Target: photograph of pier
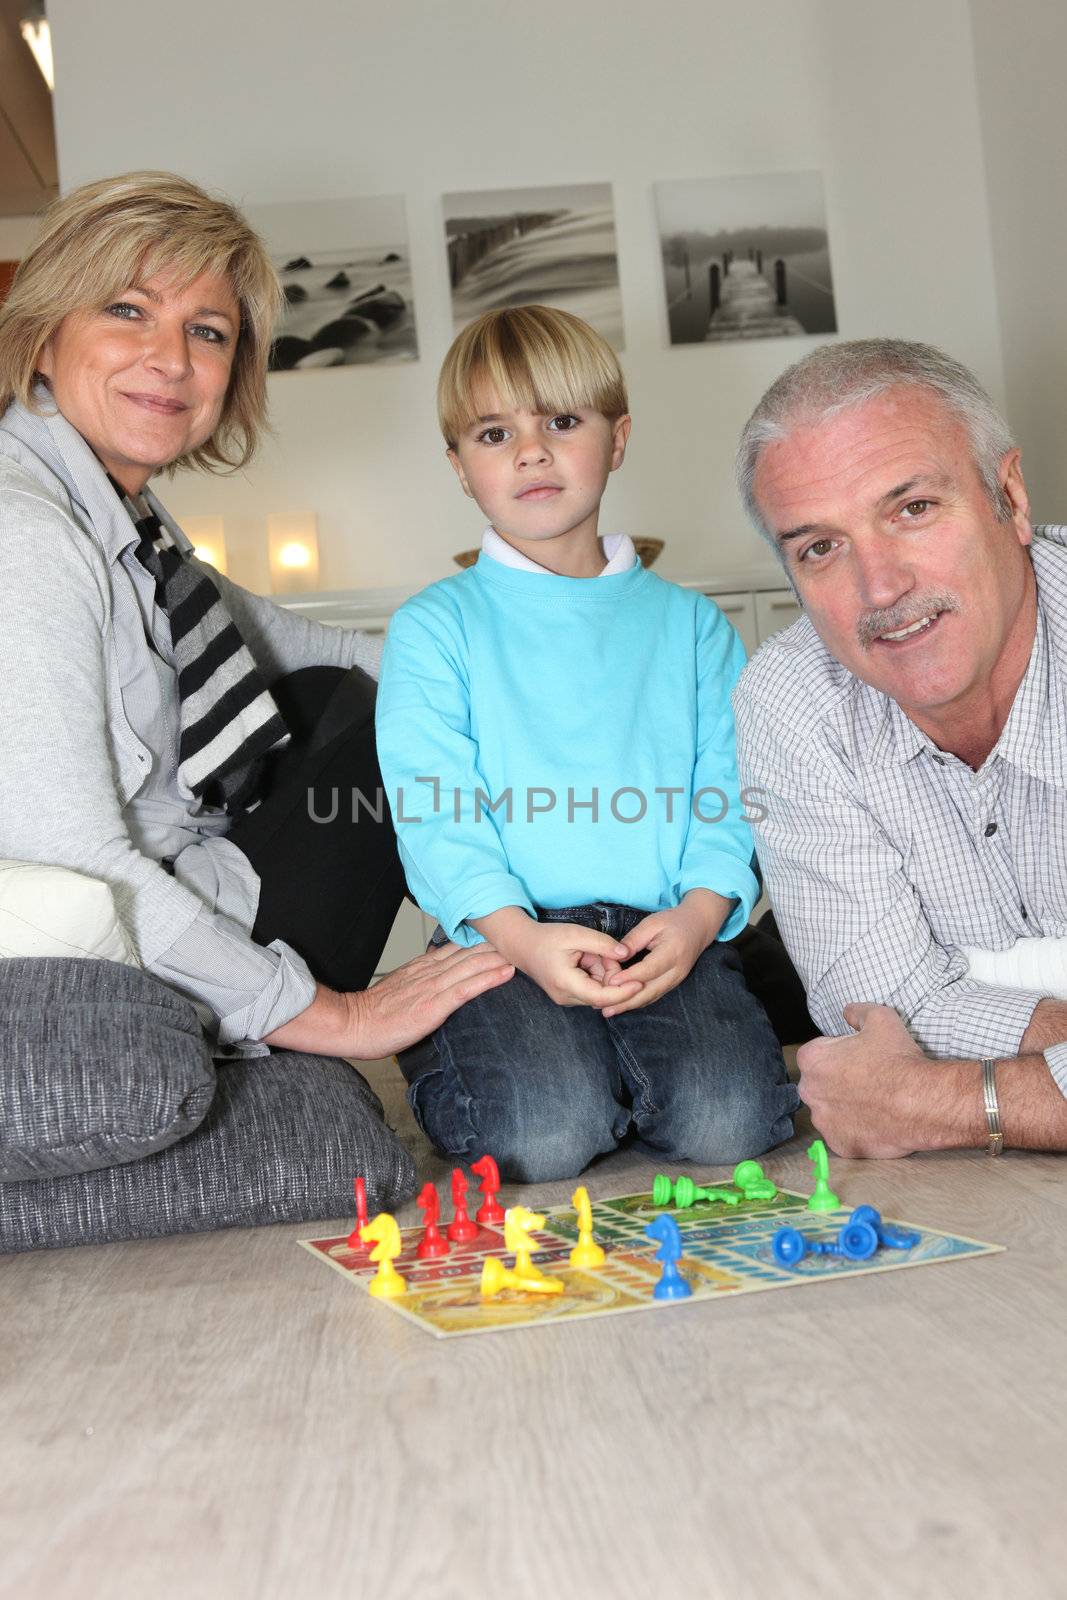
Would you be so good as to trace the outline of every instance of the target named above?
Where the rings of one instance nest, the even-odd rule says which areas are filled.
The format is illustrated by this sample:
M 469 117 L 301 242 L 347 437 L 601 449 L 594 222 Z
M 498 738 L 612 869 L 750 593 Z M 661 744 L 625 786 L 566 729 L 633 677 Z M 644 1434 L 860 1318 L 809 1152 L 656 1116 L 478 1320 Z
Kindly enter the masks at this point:
M 671 345 L 836 333 L 837 329 L 822 178 L 817 171 L 660 182 L 654 185 Z
M 246 207 L 246 214 L 266 241 L 282 283 L 286 303 L 271 350 L 271 371 L 307 370 L 332 366 L 407 362 L 418 357 L 409 244 L 403 196 L 297 202 Z
M 570 311 L 595 327 L 617 350 L 623 348 L 623 326 L 612 193 L 610 183 L 456 193 L 444 196 L 445 231 L 455 327 L 457 331 L 484 311 L 522 304 L 542 303 Z

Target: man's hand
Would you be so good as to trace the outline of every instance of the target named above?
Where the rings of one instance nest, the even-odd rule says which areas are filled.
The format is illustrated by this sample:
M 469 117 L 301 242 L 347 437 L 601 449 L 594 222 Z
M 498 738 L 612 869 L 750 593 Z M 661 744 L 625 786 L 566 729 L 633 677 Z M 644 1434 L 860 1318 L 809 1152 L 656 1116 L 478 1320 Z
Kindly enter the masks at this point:
M 922 1109 L 924 1090 L 935 1084 L 938 1065 L 925 1056 L 895 1012 L 881 1005 L 859 1003 L 846 1006 L 843 1017 L 856 1032 L 840 1039 L 822 1037 L 800 1046 L 797 1055 L 801 1099 L 810 1107 L 814 1125 L 832 1150 L 843 1157 L 895 1158 L 929 1146 L 923 1136 Z
M 648 954 L 624 971 L 606 969 L 602 980 L 608 989 L 618 989 L 632 979 L 640 979 L 640 987 L 628 998 L 620 994 L 620 999 L 601 1008 L 606 1018 L 648 1005 L 672 990 L 687 977 L 701 954 L 714 939 L 730 908 L 730 902 L 708 890 L 693 890 L 676 907 L 652 913 L 635 926 L 623 941 L 626 953 L 621 959 L 633 958 L 643 950 Z

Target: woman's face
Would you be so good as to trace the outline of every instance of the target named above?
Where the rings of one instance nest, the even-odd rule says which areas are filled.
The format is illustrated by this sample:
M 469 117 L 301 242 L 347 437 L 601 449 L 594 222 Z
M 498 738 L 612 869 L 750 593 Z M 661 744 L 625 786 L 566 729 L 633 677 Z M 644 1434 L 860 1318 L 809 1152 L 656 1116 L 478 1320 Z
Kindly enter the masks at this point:
M 36 365 L 48 382 L 59 411 L 79 431 L 112 476 L 130 493 L 139 493 L 154 472 L 207 441 L 216 429 L 225 398 L 239 334 L 239 310 L 226 277 L 206 272 L 179 289 L 173 271 L 163 271 L 132 286 L 100 310 L 68 314 L 43 349 Z

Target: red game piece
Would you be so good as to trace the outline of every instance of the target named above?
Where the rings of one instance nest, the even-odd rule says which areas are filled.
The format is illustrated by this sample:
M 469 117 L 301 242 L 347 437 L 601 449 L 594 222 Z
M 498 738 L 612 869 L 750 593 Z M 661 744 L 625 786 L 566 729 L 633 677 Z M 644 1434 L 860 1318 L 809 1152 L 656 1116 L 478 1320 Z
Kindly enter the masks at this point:
M 347 1245 L 350 1250 L 360 1250 L 369 1248 L 362 1240 L 362 1229 L 369 1221 L 364 1178 L 357 1176 L 354 1180 L 354 1190 L 356 1206 L 356 1225 L 348 1237 Z
M 454 1216 L 446 1231 L 448 1239 L 458 1242 L 470 1240 L 477 1237 L 479 1230 L 477 1224 L 469 1217 L 466 1205 L 466 1195 L 468 1187 L 466 1176 L 460 1168 L 454 1168 L 452 1174 L 451 1184 L 454 1209 Z
M 439 1209 L 439 1199 L 435 1186 L 427 1181 L 416 1200 L 417 1207 L 424 1212 L 425 1231 L 422 1239 L 417 1247 L 416 1254 L 421 1259 L 432 1258 L 447 1255 L 451 1249 L 447 1240 L 440 1232 L 438 1227 Z
M 502 1224 L 505 1218 L 504 1208 L 499 1204 L 500 1177 L 497 1163 L 491 1155 L 486 1154 L 473 1164 L 471 1170 L 481 1177 L 480 1191 L 485 1197 L 484 1202 L 475 1215 L 479 1224 Z

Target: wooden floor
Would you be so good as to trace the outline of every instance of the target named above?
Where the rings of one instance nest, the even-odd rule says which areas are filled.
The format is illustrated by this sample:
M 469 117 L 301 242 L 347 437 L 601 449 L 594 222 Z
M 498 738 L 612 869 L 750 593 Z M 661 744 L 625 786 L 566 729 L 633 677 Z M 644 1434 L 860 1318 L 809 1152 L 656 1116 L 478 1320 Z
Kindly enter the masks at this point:
M 1024 1599 L 1067 1595 L 1064 1331 L 1067 1324 L 1067 1166 L 1057 1157 L 945 1155 L 888 1163 L 834 1163 L 834 1186 L 845 1200 L 1011 1246 L 1007 1254 L 777 1295 L 439 1343 L 324 1270 L 294 1244 L 307 1225 L 2 1258 L 0 1264 L 0 1596 L 20 1599 L 301 1600 L 659 1597 L 710 1600 Z M 647 1187 L 650 1164 L 623 1152 L 588 1174 L 593 1197 Z M 767 1161 L 785 1186 L 809 1186 L 803 1136 Z M 571 1184 L 531 1191 L 545 1205 L 567 1200 Z M 400 1094 L 390 1079 L 389 1106 L 399 1119 Z

